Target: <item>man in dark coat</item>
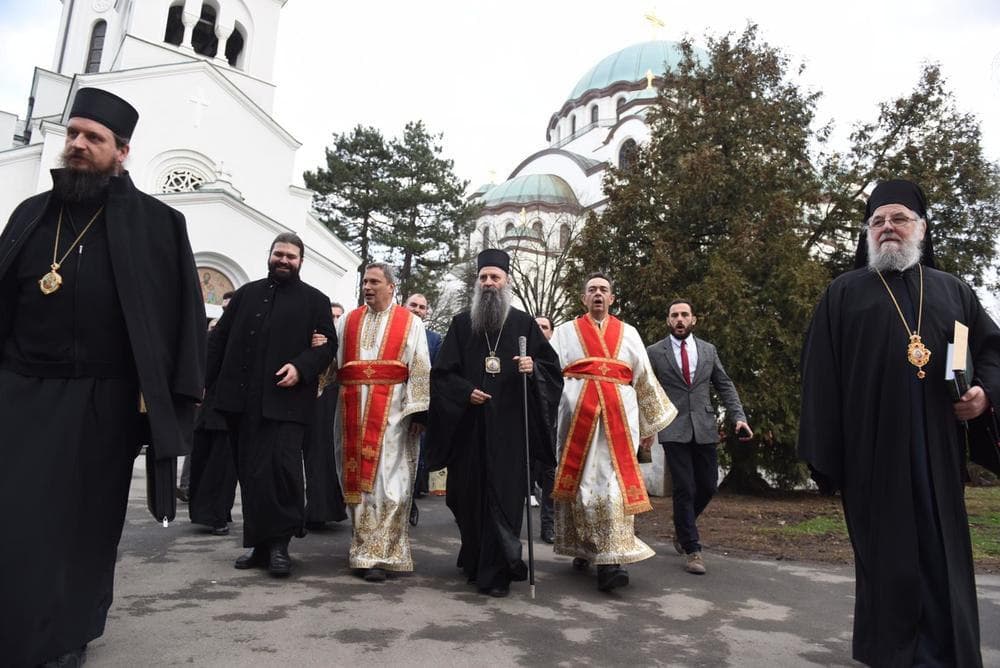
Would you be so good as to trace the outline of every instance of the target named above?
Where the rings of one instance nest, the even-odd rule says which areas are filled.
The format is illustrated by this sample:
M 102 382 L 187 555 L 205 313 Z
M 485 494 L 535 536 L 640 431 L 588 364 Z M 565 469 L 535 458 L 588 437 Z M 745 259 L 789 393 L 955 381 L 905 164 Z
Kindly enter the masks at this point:
M 205 313 L 183 215 L 136 189 L 123 167 L 138 114 L 125 100 L 95 88 L 77 90 L 69 116 L 61 169 L 53 170 L 53 190 L 30 198 L 17 207 L 0 237 L 0 420 L 4 433 L 0 446 L 0 528 L 5 546 L 0 555 L 0 665 L 32 666 L 54 659 L 69 665 L 84 660 L 86 643 L 102 635 L 112 598 L 116 550 L 123 526 L 134 459 L 141 444 L 150 440 L 159 456 L 171 459 L 190 450 L 194 406 L 203 393 Z
M 254 548 L 235 562 L 236 568 L 266 567 L 274 575 L 289 575 L 291 566 L 287 547 L 292 536 L 304 536 L 305 510 L 303 463 L 303 444 L 307 426 L 314 418 L 319 375 L 330 365 L 336 346 L 329 300 L 323 293 L 301 281 L 298 275 L 305 248 L 300 238 L 292 233 L 281 233 L 273 241 L 268 262 L 268 277 L 245 285 L 238 289 L 210 336 L 208 346 L 207 385 L 214 394 L 217 410 L 226 415 L 231 441 L 236 454 L 243 510 L 244 546 Z M 314 332 L 326 336 L 329 342 L 311 348 Z
M 923 192 L 914 183 L 898 180 L 880 183 L 869 198 L 856 269 L 841 275 L 829 285 L 812 318 L 802 357 L 803 380 L 799 454 L 809 464 L 821 491 L 842 493 L 845 516 L 855 554 L 856 580 L 853 657 L 876 666 L 943 665 L 974 666 L 982 665 L 974 573 L 962 478 L 965 452 L 960 423 L 985 415 L 1000 395 L 1000 331 L 982 307 L 972 289 L 956 277 L 936 269 Z M 969 327 L 969 349 L 974 368 L 974 386 L 956 402 L 945 379 L 948 346 L 957 320 Z
M 419 519 L 419 511 L 416 500 L 425 496 L 429 491 L 429 473 L 426 462 L 426 434 L 422 433 L 420 439 L 416 476 L 414 482 L 413 498 L 411 502 L 409 521 L 410 525 L 417 526 Z M 423 294 L 413 293 L 404 302 L 404 307 L 425 322 L 430 310 L 427 299 Z M 430 361 L 433 366 L 442 342 L 441 335 L 427 328 L 425 331 Z
M 471 309 L 454 316 L 431 373 L 431 395 L 427 439 L 429 470 L 448 468 L 447 502 L 459 526 L 462 543 L 457 564 L 481 592 L 498 597 L 507 596 L 511 581 L 523 581 L 528 574 L 521 556 L 520 530 L 528 492 L 523 404 L 522 374 L 527 372 L 531 456 L 546 465 L 554 467 L 554 424 L 563 382 L 556 356 L 531 316 L 510 306 L 509 257 L 503 250 L 487 249 L 478 256 L 478 276 Z M 518 337 L 526 338 L 526 357 L 518 357 Z
M 337 465 L 334 449 L 334 423 L 338 402 L 339 387 L 336 381 L 336 365 L 332 364 L 321 377 L 314 420 L 307 431 L 304 448 L 304 455 L 306 486 L 306 528 L 312 530 L 324 530 L 329 522 L 339 522 L 347 519 L 346 507 L 337 473 Z M 334 324 L 346 312 L 341 304 L 331 301 L 330 308 Z

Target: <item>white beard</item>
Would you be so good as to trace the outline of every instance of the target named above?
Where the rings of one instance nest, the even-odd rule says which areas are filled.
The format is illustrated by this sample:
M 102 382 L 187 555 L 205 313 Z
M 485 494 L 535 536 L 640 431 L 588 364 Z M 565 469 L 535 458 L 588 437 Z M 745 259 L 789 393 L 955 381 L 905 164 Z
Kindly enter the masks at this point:
M 912 236 L 908 239 L 898 242 L 902 245 L 898 248 L 879 248 L 869 233 L 867 239 L 869 261 L 868 266 L 870 270 L 882 272 L 889 271 L 903 271 L 919 263 L 922 256 L 922 240 Z

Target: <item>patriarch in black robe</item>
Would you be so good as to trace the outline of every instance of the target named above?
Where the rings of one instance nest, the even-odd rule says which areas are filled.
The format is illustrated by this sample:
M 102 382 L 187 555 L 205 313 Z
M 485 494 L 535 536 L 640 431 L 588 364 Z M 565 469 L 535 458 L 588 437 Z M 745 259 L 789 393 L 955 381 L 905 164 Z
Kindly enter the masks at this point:
M 292 568 L 287 547 L 292 536 L 305 536 L 305 497 L 303 463 L 303 444 L 308 426 L 314 419 L 319 377 L 334 358 L 336 342 L 328 297 L 298 277 L 304 251 L 302 239 L 291 233 L 279 234 L 271 245 L 268 277 L 239 287 L 208 339 L 207 379 L 217 410 L 226 416 L 231 442 L 235 452 L 242 500 L 244 546 L 254 548 L 234 562 L 237 569 L 265 567 L 274 575 L 287 576 Z M 328 341 L 315 347 L 310 345 L 315 332 L 326 337 Z
M 194 404 L 201 399 L 204 370 L 205 313 L 183 214 L 136 189 L 123 167 L 138 114 L 126 101 L 97 88 L 77 90 L 69 116 L 61 169 L 53 170 L 53 190 L 32 197 L 17 206 L 0 238 L 0 509 L 0 537 L 0 665 L 20 667 L 55 661 L 74 666 L 84 659 L 86 643 L 102 635 L 112 599 L 117 547 L 123 527 L 134 460 L 141 444 L 150 442 L 168 467 L 190 450 Z M 148 413 L 140 414 L 140 388 Z
M 520 533 L 527 495 L 526 450 L 521 370 L 527 370 L 531 458 L 549 466 L 555 466 L 554 425 L 563 383 L 558 359 L 532 317 L 510 306 L 509 257 L 503 251 L 488 249 L 478 256 L 479 273 L 471 309 L 454 316 L 431 371 L 431 398 L 426 441 L 429 471 L 448 467 L 447 504 L 458 522 L 462 543 L 457 564 L 480 592 L 496 596 L 508 595 L 510 582 L 527 578 L 527 567 L 521 557 Z M 526 337 L 526 358 L 518 358 L 518 338 Z
M 799 454 L 809 465 L 822 492 L 840 491 L 855 556 L 856 588 L 853 646 L 854 659 L 876 666 L 942 665 L 981 666 L 979 624 L 970 538 L 964 499 L 965 436 L 960 421 L 985 419 L 1000 396 L 1000 332 L 968 285 L 955 276 L 936 269 L 924 197 L 918 185 L 894 179 L 877 185 L 869 200 L 855 268 L 834 280 L 822 297 L 809 328 L 802 357 L 803 383 Z M 968 326 L 970 355 L 974 365 L 974 386 L 956 404 L 945 380 L 947 349 L 957 320 Z

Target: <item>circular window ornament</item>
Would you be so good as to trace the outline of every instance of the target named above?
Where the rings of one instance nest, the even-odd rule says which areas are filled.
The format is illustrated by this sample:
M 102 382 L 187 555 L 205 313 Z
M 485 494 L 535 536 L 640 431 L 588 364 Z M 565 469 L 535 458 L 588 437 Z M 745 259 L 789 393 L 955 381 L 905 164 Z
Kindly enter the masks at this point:
M 206 178 L 201 174 L 189 169 L 180 168 L 169 171 L 161 180 L 159 191 L 163 193 L 174 193 L 191 192 L 195 190 L 206 182 Z

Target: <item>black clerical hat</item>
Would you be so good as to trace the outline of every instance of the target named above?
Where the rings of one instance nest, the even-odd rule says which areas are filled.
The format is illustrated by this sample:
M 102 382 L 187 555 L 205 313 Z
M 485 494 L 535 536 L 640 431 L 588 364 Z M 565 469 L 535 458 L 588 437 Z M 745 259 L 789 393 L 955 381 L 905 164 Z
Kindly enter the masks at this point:
M 126 139 L 130 139 L 138 120 L 138 112 L 131 104 L 116 95 L 97 88 L 82 88 L 77 91 L 68 118 L 80 117 L 95 121 L 105 126 L 116 135 Z
M 477 271 L 481 270 L 485 267 L 496 267 L 504 271 L 505 273 L 509 273 L 510 257 L 505 251 L 498 249 L 484 249 L 477 257 Z
M 921 263 L 929 268 L 936 268 L 935 257 L 930 223 L 927 219 L 927 206 L 926 197 L 919 185 L 905 179 L 892 179 L 878 183 L 872 192 L 866 204 L 865 218 L 861 231 L 855 257 L 855 268 L 862 268 L 868 266 L 867 229 L 865 225 L 877 208 L 889 204 L 900 204 L 910 209 L 927 223 L 923 244 Z

